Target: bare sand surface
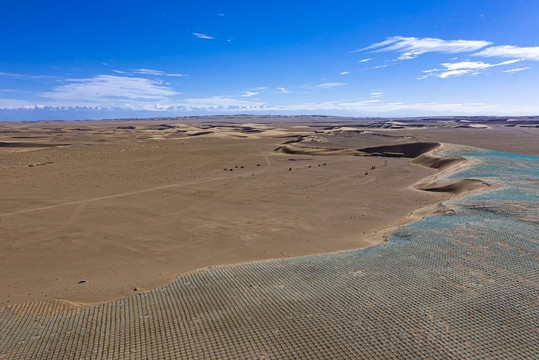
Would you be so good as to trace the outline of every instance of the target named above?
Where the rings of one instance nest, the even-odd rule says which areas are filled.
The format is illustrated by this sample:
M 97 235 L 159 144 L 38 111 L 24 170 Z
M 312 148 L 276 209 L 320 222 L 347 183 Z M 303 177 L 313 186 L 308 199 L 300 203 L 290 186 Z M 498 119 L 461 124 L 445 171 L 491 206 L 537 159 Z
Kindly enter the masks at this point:
M 444 122 L 428 127 L 395 125 L 380 121 L 352 121 L 324 124 L 325 119 L 237 118 L 214 119 L 173 119 L 114 121 L 0 123 L 0 247 L 0 306 L 31 301 L 60 299 L 87 303 L 107 301 L 166 284 L 178 273 L 209 266 L 360 248 L 380 242 L 391 229 L 412 219 L 415 211 L 483 185 L 478 183 L 438 184 L 423 179 L 461 159 L 440 159 L 424 152 L 436 148 L 438 142 L 450 142 L 518 153 L 537 154 L 538 128 L 491 125 L 461 128 L 458 122 Z

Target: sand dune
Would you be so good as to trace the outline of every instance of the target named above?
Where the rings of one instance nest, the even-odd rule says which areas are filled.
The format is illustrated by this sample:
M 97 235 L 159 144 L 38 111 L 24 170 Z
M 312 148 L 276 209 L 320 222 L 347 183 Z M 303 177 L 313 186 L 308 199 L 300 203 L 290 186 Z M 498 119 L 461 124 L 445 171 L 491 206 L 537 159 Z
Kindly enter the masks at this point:
M 213 118 L 211 123 L 189 119 L 24 123 L 0 123 L 2 187 L 0 194 L 0 224 L 3 241 L 0 256 L 0 289 L 0 305 L 56 298 L 87 302 L 115 299 L 166 284 L 178 273 L 214 265 L 285 257 L 365 247 L 381 241 L 388 231 L 411 220 L 410 214 L 429 215 L 416 210 L 481 187 L 485 184 L 471 181 L 438 183 L 432 176 L 465 164 L 461 157 L 440 157 L 433 151 L 443 142 L 479 143 L 488 148 L 537 153 L 537 129 L 507 128 L 474 129 L 472 135 L 449 121 L 435 127 L 428 121 L 413 123 L 402 121 L 404 129 L 384 129 L 382 120 L 335 124 L 324 118 L 292 118 L 252 117 Z
M 473 179 L 462 179 L 464 180 L 444 181 L 436 181 L 420 185 L 414 186 L 419 190 L 435 192 L 448 192 L 456 195 L 460 195 L 474 191 L 487 189 L 491 185 L 481 180 Z
M 410 163 L 430 168 L 436 170 L 436 174 L 417 183 L 413 187 L 419 190 L 431 192 L 444 192 L 456 195 L 463 195 L 470 192 L 489 188 L 491 185 L 484 181 L 476 179 L 465 179 L 452 181 L 450 180 L 438 180 L 437 174 L 444 172 L 453 171 L 463 167 L 468 160 L 460 156 L 442 156 L 438 153 L 441 148 L 437 147 L 412 159 Z M 444 145 L 440 144 L 443 148 Z
M 441 144 L 436 142 L 414 142 L 399 144 L 362 148 L 357 150 L 351 149 L 315 149 L 304 147 L 294 146 L 293 143 L 301 143 L 307 137 L 301 137 L 287 142 L 275 149 L 277 152 L 296 155 L 342 155 L 413 158 L 410 163 L 434 169 L 439 172 L 466 161 L 463 157 L 457 156 L 440 156 L 435 151 L 440 148 Z M 483 181 L 475 179 L 468 179 L 453 181 L 444 181 L 434 180 L 430 177 L 414 185 L 415 189 L 423 191 L 449 193 L 456 195 L 462 195 L 473 191 L 486 189 L 491 186 Z
M 465 161 L 464 157 L 456 156 L 444 156 L 446 157 L 437 156 L 431 153 L 425 153 L 411 160 L 411 162 L 415 164 L 424 166 L 438 170 L 443 170 L 449 167 Z
M 326 148 L 316 148 L 310 147 L 309 141 L 312 140 L 312 137 L 304 136 L 285 142 L 274 151 L 287 154 L 306 155 L 345 155 L 368 156 L 415 158 L 423 154 L 439 147 L 441 143 L 433 142 L 413 142 L 356 149 Z M 378 140 L 383 142 L 383 139 Z
M 274 150 L 279 153 L 294 155 L 314 155 L 325 156 L 329 155 L 333 156 L 342 155 L 355 155 L 359 153 L 355 150 L 351 149 L 344 149 L 346 150 L 338 149 L 317 149 L 302 147 L 295 146 L 290 144 L 286 145 L 281 145 Z

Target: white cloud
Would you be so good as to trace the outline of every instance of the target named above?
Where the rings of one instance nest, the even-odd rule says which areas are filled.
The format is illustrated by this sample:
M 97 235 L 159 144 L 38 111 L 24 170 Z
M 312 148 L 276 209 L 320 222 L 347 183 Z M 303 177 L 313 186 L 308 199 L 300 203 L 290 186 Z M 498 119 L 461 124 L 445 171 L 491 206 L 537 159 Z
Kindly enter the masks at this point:
M 539 47 L 520 47 L 508 45 L 502 46 L 495 46 L 489 47 L 477 53 L 472 54 L 476 56 L 493 57 L 520 58 L 518 59 L 534 60 L 539 61 Z
M 100 110 L 107 111 L 120 109 L 129 110 L 164 111 L 182 113 L 193 111 L 204 111 L 221 113 L 239 111 L 265 112 L 270 111 L 287 112 L 340 111 L 364 116 L 368 114 L 376 116 L 417 116 L 426 114 L 437 115 L 462 114 L 468 115 L 473 114 L 525 115 L 539 112 L 539 106 L 524 106 L 520 105 L 510 106 L 506 104 L 495 105 L 483 103 L 440 103 L 436 102 L 424 103 L 383 102 L 379 99 L 362 100 L 349 102 L 329 101 L 318 103 L 305 103 L 276 106 L 268 105 L 263 102 L 236 99 L 226 96 L 214 96 L 206 98 L 197 98 L 166 102 L 157 101 L 121 103 L 110 106 L 98 105 L 85 105 L 81 103 L 67 104 L 63 102 L 59 105 L 49 103 L 39 105 L 24 101 L 14 101 L 10 99 L 0 99 L 0 109 L 15 109 L 38 110 L 38 109 L 67 111 L 72 110 Z
M 185 74 L 167 73 L 161 70 L 149 69 L 140 68 L 135 70 L 132 73 L 145 75 L 160 76 L 181 77 L 186 76 Z M 124 72 L 120 72 L 118 73 L 122 73 Z
M 204 34 L 200 33 L 191 33 L 198 38 L 205 39 L 214 39 L 214 37 Z
M 378 69 L 388 67 L 388 65 L 386 64 L 382 64 L 384 65 L 380 65 L 366 68 L 365 70 L 376 69 Z
M 383 95 L 383 92 L 377 91 L 375 92 L 371 92 L 370 95 L 372 97 L 379 97 Z
M 166 74 L 162 71 L 160 70 L 148 69 L 140 68 L 133 71 L 133 72 L 137 74 L 150 75 L 159 76 L 164 75 Z
M 517 62 L 521 60 L 516 59 L 514 60 L 509 60 L 504 62 L 493 64 L 485 63 L 481 61 L 464 61 L 453 63 L 441 63 L 443 69 L 434 69 L 422 71 L 427 74 L 419 79 L 423 79 L 432 76 L 436 76 L 440 78 L 445 78 L 466 75 L 466 74 L 473 75 L 477 75 L 480 71 L 488 68 L 512 64 Z
M 362 63 L 367 62 L 373 60 L 372 58 L 366 58 L 361 60 L 360 60 L 357 62 Z
M 0 91 L 5 92 L 13 93 L 17 93 L 21 94 L 23 93 L 30 94 L 34 94 L 34 92 L 32 91 L 21 90 L 15 89 L 10 89 L 2 88 L 4 89 L 0 89 Z
M 396 36 L 388 38 L 382 42 L 373 44 L 365 48 L 357 50 L 356 51 L 372 50 L 376 52 L 383 51 L 396 51 L 402 54 L 397 58 L 400 60 L 412 59 L 422 54 L 430 52 L 435 52 L 454 53 L 475 51 L 491 44 L 491 42 L 483 41 L 457 40 L 445 40 L 434 38 L 422 38 Z
M 308 89 L 315 90 L 313 91 L 328 89 L 341 86 L 347 85 L 347 83 L 342 83 L 337 82 L 333 83 L 323 83 L 315 85 L 308 85 L 302 86 Z
M 290 93 L 290 91 L 283 87 L 277 87 L 277 92 L 275 93 Z
M 243 91 L 241 95 L 243 97 L 249 97 L 259 94 L 258 92 L 247 91 Z
M 349 71 L 345 71 L 338 74 L 343 75 L 347 75 L 351 73 Z
M 445 67 L 445 68 L 449 70 L 466 69 L 483 69 L 496 66 L 511 64 L 520 61 L 518 60 L 511 60 L 509 61 L 508 61 L 496 64 L 492 64 L 484 63 L 480 61 L 476 62 L 470 61 L 465 61 L 454 63 L 442 63 L 441 65 Z
M 30 75 L 14 73 L 10 73 L 0 72 L 0 76 L 9 77 L 19 79 L 51 79 L 56 78 L 52 76 L 38 75 Z
M 42 93 L 43 97 L 69 102 L 70 101 L 81 101 L 101 104 L 102 105 L 115 104 L 129 100 L 141 100 L 145 101 L 152 100 L 161 100 L 178 93 L 167 87 L 163 86 L 161 82 L 143 78 L 105 75 L 99 75 L 92 78 L 86 79 L 68 79 L 68 84 L 55 87 L 51 92 Z
M 529 67 L 521 67 L 523 68 L 518 68 L 506 70 L 503 71 L 506 73 L 513 73 L 523 71 L 531 68 Z
M 452 70 L 443 72 L 437 75 L 441 78 L 446 78 L 455 76 L 459 76 L 472 73 L 472 70 L 470 69 L 463 69 L 459 70 Z M 475 71 L 473 74 L 477 74 Z
M 32 102 L 25 100 L 14 99 L 10 99 L 0 98 L 0 109 L 19 109 L 27 107 L 34 105 Z

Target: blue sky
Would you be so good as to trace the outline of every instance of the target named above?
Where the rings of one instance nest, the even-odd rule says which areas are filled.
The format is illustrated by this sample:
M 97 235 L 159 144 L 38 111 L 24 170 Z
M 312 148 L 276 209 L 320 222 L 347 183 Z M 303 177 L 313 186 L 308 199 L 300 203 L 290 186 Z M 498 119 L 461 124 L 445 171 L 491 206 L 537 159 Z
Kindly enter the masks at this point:
M 33 1 L 3 1 L 0 16 L 0 120 L 72 119 L 248 113 L 257 114 L 327 114 L 361 116 L 485 115 L 539 115 L 539 0 L 421 1 L 331 1 L 319 3 L 308 1 L 211 1 L 202 3 L 164 0 L 105 0 Z

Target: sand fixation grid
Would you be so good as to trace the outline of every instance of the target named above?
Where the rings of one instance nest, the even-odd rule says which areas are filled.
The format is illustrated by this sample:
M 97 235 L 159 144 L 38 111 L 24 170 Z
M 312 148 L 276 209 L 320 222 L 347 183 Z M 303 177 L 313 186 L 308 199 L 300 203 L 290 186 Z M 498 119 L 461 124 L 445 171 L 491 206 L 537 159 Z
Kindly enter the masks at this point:
M 63 302 L 45 302 L 15 305 L 0 309 L 0 359 L 361 359 L 413 358 L 421 359 L 534 359 L 539 353 L 539 229 L 539 158 L 463 147 L 452 147 L 446 155 L 458 155 L 470 159 L 473 166 L 448 177 L 452 180 L 477 179 L 500 185 L 493 190 L 454 199 L 443 204 L 446 210 L 403 227 L 382 244 L 361 250 L 211 268 L 180 275 L 169 285 L 123 299 L 88 307 L 79 307 Z

